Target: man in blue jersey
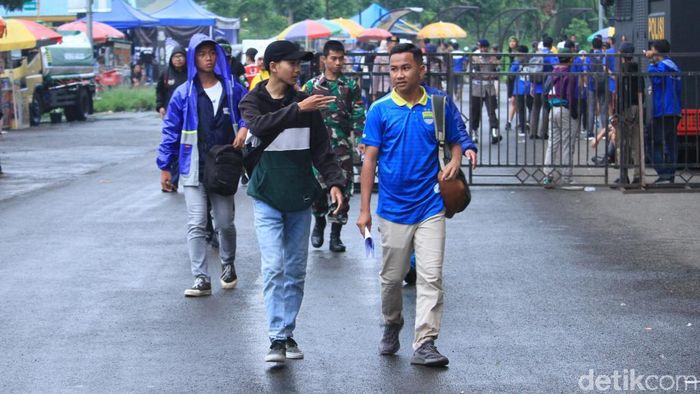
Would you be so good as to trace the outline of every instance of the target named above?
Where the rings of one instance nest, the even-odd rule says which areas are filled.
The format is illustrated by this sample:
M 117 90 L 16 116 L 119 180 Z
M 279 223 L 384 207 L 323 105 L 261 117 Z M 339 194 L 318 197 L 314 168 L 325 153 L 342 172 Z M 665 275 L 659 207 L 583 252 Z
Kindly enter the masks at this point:
M 432 96 L 444 93 L 423 87 L 420 83 L 426 72 L 420 49 L 411 44 L 399 44 L 390 53 L 390 77 L 394 88 L 391 93 L 374 103 L 368 112 L 363 138 L 366 147 L 361 179 L 361 209 L 357 224 L 362 234 L 372 226 L 370 204 L 375 171 L 378 161 L 379 195 L 377 211 L 382 237 L 383 265 L 380 273 L 382 308 L 385 326 L 379 349 L 381 355 L 395 354 L 400 348 L 399 333 L 404 323 L 402 312 L 402 282 L 409 269 L 410 251 L 415 248 L 417 275 L 417 293 L 413 364 L 429 366 L 445 366 L 450 361 L 438 352 L 435 343 L 439 333 L 443 306 L 442 270 L 445 241 L 445 222 L 444 207 L 437 178 L 452 179 L 458 174 L 463 150 L 474 166 L 476 162 L 476 147 L 465 132 L 461 132 L 454 113 L 455 105 L 446 105 L 445 117 L 446 142 L 450 144 L 451 160 L 440 175 L 432 107 Z
M 671 49 L 670 43 L 666 40 L 657 40 L 652 42 L 650 50 L 645 51 L 645 56 L 651 60 L 647 70 L 651 75 L 651 80 L 653 96 L 653 119 L 651 132 L 647 139 L 647 156 L 651 158 L 653 166 L 659 177 L 654 183 L 674 183 L 675 169 L 677 158 L 677 126 L 681 116 L 682 105 L 681 100 L 682 86 L 681 82 L 680 69 L 674 61 L 668 55 Z

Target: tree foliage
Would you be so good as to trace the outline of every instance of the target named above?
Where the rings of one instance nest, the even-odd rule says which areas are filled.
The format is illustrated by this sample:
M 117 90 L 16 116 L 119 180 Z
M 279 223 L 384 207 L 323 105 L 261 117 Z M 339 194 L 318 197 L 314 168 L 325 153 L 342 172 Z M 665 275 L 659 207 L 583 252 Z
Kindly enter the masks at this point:
M 402 8 L 407 6 L 422 7 L 424 12 L 411 14 L 405 18 L 415 24 L 423 25 L 434 22 L 439 18 L 459 24 L 468 31 L 469 36 L 464 43 L 473 43 L 479 34 L 497 42 L 500 24 L 501 35 L 515 35 L 524 39 L 535 39 L 545 32 L 557 37 L 561 34 L 570 32 L 582 35 L 594 30 L 598 0 L 410 0 L 380 0 L 376 2 L 388 9 Z M 223 16 L 241 18 L 241 38 L 268 38 L 279 32 L 291 23 L 306 19 L 316 19 L 325 17 L 327 6 L 331 17 L 352 17 L 371 4 L 373 0 L 279 0 L 272 2 L 268 0 L 196 0 L 213 12 Z M 455 18 L 459 13 L 445 11 L 452 7 L 466 5 L 479 6 L 478 14 L 466 13 Z M 587 8 L 592 11 L 574 17 L 563 10 L 569 8 Z M 513 20 L 517 12 L 512 10 L 526 8 L 531 10 Z
M 0 0 L 0 5 L 9 10 L 14 10 L 21 9 L 25 1 L 26 0 Z

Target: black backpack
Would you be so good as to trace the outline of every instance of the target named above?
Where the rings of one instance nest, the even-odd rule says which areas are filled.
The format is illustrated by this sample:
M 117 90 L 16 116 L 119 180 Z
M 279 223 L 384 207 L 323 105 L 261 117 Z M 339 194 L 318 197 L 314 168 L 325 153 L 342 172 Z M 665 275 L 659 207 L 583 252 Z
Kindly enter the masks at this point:
M 236 149 L 231 145 L 214 145 L 207 153 L 205 158 L 204 185 L 207 191 L 213 193 L 226 196 L 235 194 L 237 190 L 242 168 L 242 152 Z

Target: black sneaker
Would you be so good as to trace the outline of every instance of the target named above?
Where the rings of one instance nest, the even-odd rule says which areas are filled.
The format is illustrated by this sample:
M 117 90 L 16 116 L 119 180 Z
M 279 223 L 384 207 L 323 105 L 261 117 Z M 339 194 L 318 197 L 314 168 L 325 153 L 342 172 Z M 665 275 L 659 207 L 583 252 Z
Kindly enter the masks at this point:
M 403 326 L 404 322 L 402 317 L 401 323 L 393 324 L 385 324 L 383 335 L 379 347 L 379 351 L 381 355 L 392 355 L 396 353 L 400 349 L 399 334 Z
M 211 295 L 211 285 L 209 281 L 203 276 L 201 275 L 196 277 L 193 286 L 185 290 L 184 295 L 188 297 L 192 297 L 205 296 Z
M 296 342 L 292 337 L 288 337 L 286 343 L 286 358 L 291 359 L 301 359 L 305 358 L 303 353 Z
M 281 363 L 285 362 L 286 358 L 286 341 L 282 340 L 274 340 L 271 344 L 270 349 L 265 357 L 265 362 L 277 362 Z
M 439 367 L 448 365 L 449 361 L 447 357 L 439 353 L 435 345 L 433 340 L 428 340 L 415 350 L 410 363 L 416 365 L 420 365 L 434 367 Z
M 221 286 L 225 289 L 232 289 L 236 287 L 237 281 L 237 277 L 234 264 L 230 263 L 231 264 L 226 264 L 222 266 L 222 273 L 220 279 Z

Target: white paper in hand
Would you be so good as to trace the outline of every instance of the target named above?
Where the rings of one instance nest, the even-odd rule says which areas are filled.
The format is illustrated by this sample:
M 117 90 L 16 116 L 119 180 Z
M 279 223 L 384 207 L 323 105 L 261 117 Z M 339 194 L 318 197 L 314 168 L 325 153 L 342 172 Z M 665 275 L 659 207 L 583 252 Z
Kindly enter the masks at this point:
M 366 256 L 368 258 L 373 258 L 375 257 L 374 250 L 374 245 L 372 236 L 368 227 L 365 228 L 364 236 L 364 240 Z

